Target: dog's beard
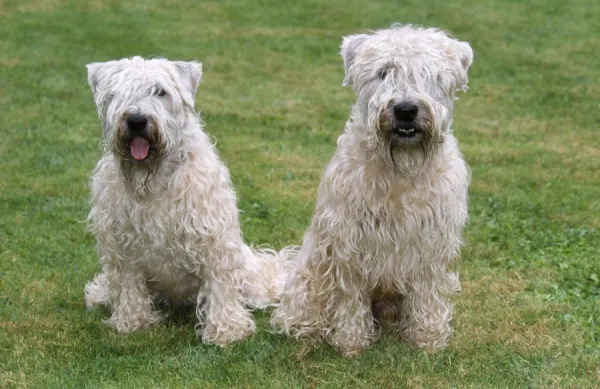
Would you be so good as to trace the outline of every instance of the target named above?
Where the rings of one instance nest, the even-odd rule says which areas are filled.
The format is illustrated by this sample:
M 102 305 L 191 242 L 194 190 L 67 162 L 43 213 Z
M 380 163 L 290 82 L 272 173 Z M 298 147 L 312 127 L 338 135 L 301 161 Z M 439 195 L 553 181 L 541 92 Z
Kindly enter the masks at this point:
M 416 122 L 417 132 L 414 138 L 407 138 L 398 133 L 394 121 L 389 119 L 388 115 L 383 114 L 380 123 L 379 133 L 381 138 L 380 140 L 383 145 L 382 153 L 394 170 L 403 175 L 414 176 L 418 175 L 428 168 L 429 163 L 438 150 L 443 139 L 433 127 L 433 123 L 425 119 L 421 119 Z
M 126 160 L 120 159 L 121 172 L 126 181 L 130 184 L 135 192 L 143 195 L 143 197 L 150 197 L 158 194 L 156 186 L 150 184 L 155 180 L 161 164 L 157 161 L 142 161 Z
M 403 175 L 411 176 L 415 176 L 426 170 L 429 163 L 432 159 L 434 152 L 426 141 L 421 141 L 409 147 L 399 147 L 391 138 L 388 142 L 388 151 L 389 159 L 394 170 Z
M 131 186 L 134 191 L 143 197 L 150 197 L 157 194 L 160 185 L 153 185 L 165 159 L 166 149 L 157 129 L 153 128 L 144 136 L 150 144 L 147 157 L 142 160 L 137 160 L 132 156 L 131 143 L 134 137 L 128 134 L 124 127 L 116 129 L 115 137 L 113 140 L 111 149 L 119 161 L 120 170 L 124 178 Z

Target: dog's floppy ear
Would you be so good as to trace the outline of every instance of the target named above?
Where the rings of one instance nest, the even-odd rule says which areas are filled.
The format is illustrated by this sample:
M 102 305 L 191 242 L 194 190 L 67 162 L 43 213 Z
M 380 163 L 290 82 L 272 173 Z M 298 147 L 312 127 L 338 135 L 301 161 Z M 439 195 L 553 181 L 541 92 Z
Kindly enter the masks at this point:
M 365 34 L 358 34 L 354 35 L 351 35 L 344 37 L 342 42 L 341 49 L 341 55 L 343 59 L 344 63 L 345 73 L 345 78 L 342 85 L 346 86 L 351 85 L 352 77 L 352 73 L 351 68 L 355 61 L 356 55 L 358 51 L 367 39 L 369 35 Z
M 92 91 L 96 103 L 99 107 L 106 97 L 105 85 L 111 78 L 121 67 L 122 65 L 120 61 L 108 61 L 106 62 L 100 62 L 90 63 L 86 65 L 88 72 L 88 82 Z
M 473 52 L 468 42 L 462 42 L 458 41 L 456 45 L 456 53 L 465 71 L 468 71 L 470 67 L 473 62 Z
M 202 64 L 195 61 L 188 62 L 180 61 L 175 61 L 174 64 L 180 76 L 185 89 L 181 91 L 184 102 L 194 108 L 195 95 L 199 84 L 202 78 Z
M 102 76 L 104 72 L 103 70 L 107 63 L 95 62 L 94 63 L 90 63 L 86 65 L 88 73 L 88 82 L 93 93 L 95 97 L 96 96 L 99 83 L 101 82 Z
M 467 90 L 468 77 L 467 73 L 470 67 L 473 62 L 473 52 L 470 46 L 467 42 L 456 41 L 454 46 L 454 53 L 456 57 L 459 61 L 462 68 L 460 72 L 457 74 L 456 83 L 457 89 L 465 91 Z

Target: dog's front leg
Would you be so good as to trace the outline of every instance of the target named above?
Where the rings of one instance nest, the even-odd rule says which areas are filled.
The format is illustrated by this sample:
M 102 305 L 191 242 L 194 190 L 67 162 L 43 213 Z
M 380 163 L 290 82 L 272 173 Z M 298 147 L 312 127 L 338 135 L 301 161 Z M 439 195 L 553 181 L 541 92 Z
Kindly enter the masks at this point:
M 457 291 L 459 287 L 458 278 L 454 272 L 437 272 L 435 275 L 425 272 L 410 283 L 409 291 L 402 301 L 402 319 L 400 325 L 403 337 L 412 344 L 417 347 L 425 348 L 431 351 L 445 347 L 451 335 L 452 304 L 444 295 Z
M 108 283 L 108 291 L 109 301 L 112 311 L 111 317 L 104 322 L 119 332 L 126 333 L 145 328 L 154 323 L 160 321 L 160 315 L 153 309 L 152 299 L 147 287 L 145 278 L 140 270 L 126 260 L 121 260 L 118 264 L 113 260 L 109 260 L 105 267 L 106 275 Z
M 327 304 L 330 317 L 330 331 L 326 336 L 328 343 L 340 350 L 345 357 L 352 357 L 358 355 L 371 346 L 376 336 L 370 301 L 365 281 L 357 265 L 338 258 L 335 262 L 333 271 L 335 282 L 333 292 Z
M 228 248 L 226 249 L 214 249 L 207 253 L 206 264 L 203 275 L 205 282 L 198 295 L 197 308 L 197 314 L 200 324 L 197 333 L 205 343 L 211 343 L 223 346 L 246 337 L 254 331 L 255 326 L 251 313 L 243 306 L 243 297 L 241 291 L 241 256 L 238 250 Z

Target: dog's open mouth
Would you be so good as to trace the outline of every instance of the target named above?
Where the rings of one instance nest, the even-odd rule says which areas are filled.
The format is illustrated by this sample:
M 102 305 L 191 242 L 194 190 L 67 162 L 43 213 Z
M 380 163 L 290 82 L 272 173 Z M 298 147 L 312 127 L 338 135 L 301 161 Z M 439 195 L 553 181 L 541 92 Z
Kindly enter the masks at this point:
M 151 144 L 149 140 L 143 137 L 139 136 L 132 138 L 129 144 L 130 152 L 131 156 L 137 161 L 141 161 L 147 158 L 148 156 Z
M 400 137 L 406 138 L 410 138 L 415 136 L 419 133 L 421 132 L 419 128 L 411 127 L 399 127 L 399 126 L 393 128 L 393 134 Z

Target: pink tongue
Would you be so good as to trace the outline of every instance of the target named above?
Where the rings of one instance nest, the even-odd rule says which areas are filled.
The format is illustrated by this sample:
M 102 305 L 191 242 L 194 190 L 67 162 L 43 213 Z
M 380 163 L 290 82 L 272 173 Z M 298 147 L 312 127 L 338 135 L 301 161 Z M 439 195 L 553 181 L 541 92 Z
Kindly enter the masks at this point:
M 147 157 L 150 145 L 150 143 L 147 139 L 140 137 L 135 137 L 130 144 L 130 152 L 132 156 L 135 160 L 143 160 Z

